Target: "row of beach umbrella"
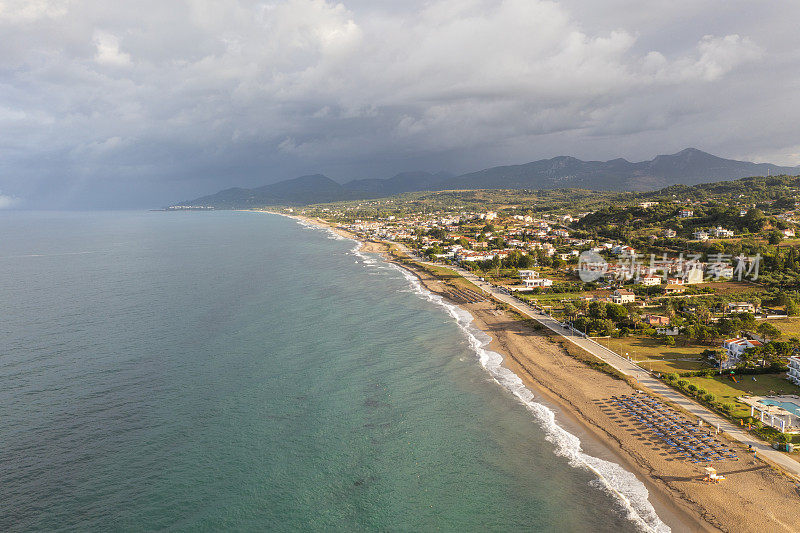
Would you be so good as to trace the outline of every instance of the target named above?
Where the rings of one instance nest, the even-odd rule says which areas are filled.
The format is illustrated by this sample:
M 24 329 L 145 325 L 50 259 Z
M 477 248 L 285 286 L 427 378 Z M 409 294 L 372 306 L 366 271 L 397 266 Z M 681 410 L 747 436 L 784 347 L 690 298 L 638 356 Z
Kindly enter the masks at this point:
M 627 396 L 613 396 L 611 401 L 625 414 L 633 419 L 647 431 L 660 439 L 674 450 L 682 459 L 696 463 L 727 460 L 738 460 L 735 452 L 712 436 L 706 433 L 701 429 L 658 400 L 645 396 Z

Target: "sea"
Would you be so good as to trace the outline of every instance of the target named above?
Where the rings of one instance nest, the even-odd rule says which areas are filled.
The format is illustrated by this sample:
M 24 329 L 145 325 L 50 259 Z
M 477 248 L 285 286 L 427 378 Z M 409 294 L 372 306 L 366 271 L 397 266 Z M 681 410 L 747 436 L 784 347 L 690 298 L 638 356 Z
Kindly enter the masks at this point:
M 0 214 L 0 531 L 488 531 L 597 532 L 670 531 L 655 513 L 643 484 L 616 463 L 586 453 L 579 438 L 560 423 L 558 415 L 501 365 L 501 356 L 486 349 L 490 338 L 472 326 L 470 315 L 426 291 L 412 275 L 374 255 L 360 252 L 355 242 L 286 217 L 256 212 L 16 212 Z

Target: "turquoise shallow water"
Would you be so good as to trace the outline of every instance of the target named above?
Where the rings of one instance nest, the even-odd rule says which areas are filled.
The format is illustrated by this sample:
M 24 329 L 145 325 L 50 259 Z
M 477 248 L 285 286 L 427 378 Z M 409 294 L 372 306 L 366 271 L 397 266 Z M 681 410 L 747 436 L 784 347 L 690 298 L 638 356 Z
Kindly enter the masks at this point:
M 446 308 L 422 294 L 401 271 L 374 258 L 353 253 L 353 243 L 273 215 L 230 212 L 201 213 L 127 212 L 119 213 L 0 213 L 0 291 L 3 319 L 0 323 L 0 529 L 16 531 L 200 530 L 563 531 L 633 531 L 639 529 L 624 502 L 566 452 L 562 436 L 547 427 L 547 413 L 533 411 L 491 377 L 475 350 L 475 343 Z

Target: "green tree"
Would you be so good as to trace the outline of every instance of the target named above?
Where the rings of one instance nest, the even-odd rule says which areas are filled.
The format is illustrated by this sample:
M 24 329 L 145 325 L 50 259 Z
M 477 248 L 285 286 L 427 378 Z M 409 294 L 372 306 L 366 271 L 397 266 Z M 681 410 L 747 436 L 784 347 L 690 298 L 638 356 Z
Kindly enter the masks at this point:
M 605 306 L 607 315 L 613 322 L 618 322 L 628 316 L 628 310 L 624 306 L 619 304 L 610 303 Z
M 590 302 L 588 309 L 588 313 L 590 317 L 597 319 L 602 319 L 606 318 L 607 314 L 606 309 L 606 305 L 602 302 Z
M 757 332 L 767 339 L 772 340 L 777 339 L 781 337 L 782 333 L 777 327 L 770 323 L 766 322 L 763 322 L 757 326 Z

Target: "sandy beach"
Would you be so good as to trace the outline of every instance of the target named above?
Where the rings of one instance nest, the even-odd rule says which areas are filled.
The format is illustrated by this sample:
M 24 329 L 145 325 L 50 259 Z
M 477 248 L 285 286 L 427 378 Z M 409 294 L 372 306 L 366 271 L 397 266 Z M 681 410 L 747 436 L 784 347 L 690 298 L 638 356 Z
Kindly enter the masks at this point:
M 800 531 L 800 489 L 796 482 L 749 454 L 743 447 L 733 445 L 740 460 L 720 462 L 714 465 L 727 479 L 718 485 L 700 481 L 703 473 L 700 466 L 676 458 L 664 444 L 625 419 L 610 401 L 610 397 L 637 394 L 627 382 L 592 368 L 569 353 L 554 337 L 510 316 L 491 301 L 471 303 L 453 296 L 453 289 L 447 282 L 411 265 L 401 264 L 417 275 L 428 290 L 448 298 L 471 313 L 477 326 L 493 338 L 490 348 L 503 356 L 505 366 L 517 374 L 534 394 L 556 409 L 560 423 L 579 435 L 585 449 L 594 455 L 616 462 L 635 474 L 649 489 L 651 502 L 662 519 L 676 531 Z M 361 248 L 362 252 L 387 254 L 387 245 L 368 241 Z M 328 226 L 324 221 L 303 218 L 306 222 Z M 336 229 L 341 235 L 358 240 L 355 235 Z

